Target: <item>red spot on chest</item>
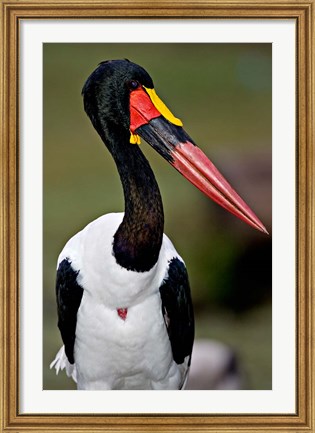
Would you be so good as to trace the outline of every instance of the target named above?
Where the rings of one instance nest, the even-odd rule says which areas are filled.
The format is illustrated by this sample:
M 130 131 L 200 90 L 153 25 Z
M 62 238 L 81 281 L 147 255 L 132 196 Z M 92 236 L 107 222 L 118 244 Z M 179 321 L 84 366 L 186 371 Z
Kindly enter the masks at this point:
M 126 320 L 127 314 L 128 313 L 128 309 L 126 308 L 120 308 L 116 310 L 118 311 L 117 312 L 119 316 L 122 320 Z

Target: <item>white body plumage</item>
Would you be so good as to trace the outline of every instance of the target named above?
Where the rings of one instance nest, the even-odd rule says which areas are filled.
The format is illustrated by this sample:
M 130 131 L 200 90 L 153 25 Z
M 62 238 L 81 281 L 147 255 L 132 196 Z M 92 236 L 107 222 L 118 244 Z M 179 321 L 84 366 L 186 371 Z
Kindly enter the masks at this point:
M 52 365 L 58 370 L 66 367 L 68 375 L 72 375 L 79 389 L 180 389 L 184 383 L 188 372 L 188 356 L 183 364 L 176 364 L 173 358 L 171 346 L 162 312 L 161 296 L 159 290 L 163 280 L 167 278 L 169 262 L 175 257 L 182 261 L 168 237 L 164 235 L 158 261 L 152 269 L 146 272 L 132 272 L 118 265 L 112 252 L 113 237 L 123 218 L 123 213 L 112 213 L 103 216 L 92 222 L 68 241 L 58 259 L 58 266 L 65 259 L 69 260 L 74 271 L 79 271 L 77 282 L 84 290 L 80 306 L 78 310 L 74 351 L 75 365 L 70 365 L 63 350 L 59 351 Z M 125 321 L 120 317 L 117 310 L 127 308 L 127 315 Z

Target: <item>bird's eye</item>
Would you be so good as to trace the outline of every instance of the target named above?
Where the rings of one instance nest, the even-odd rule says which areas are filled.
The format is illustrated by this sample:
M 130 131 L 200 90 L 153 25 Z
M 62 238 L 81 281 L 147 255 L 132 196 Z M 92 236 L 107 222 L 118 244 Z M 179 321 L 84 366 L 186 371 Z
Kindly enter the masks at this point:
M 139 82 L 134 80 L 130 80 L 132 81 L 129 81 L 129 88 L 132 90 L 134 90 L 138 88 L 139 86 Z

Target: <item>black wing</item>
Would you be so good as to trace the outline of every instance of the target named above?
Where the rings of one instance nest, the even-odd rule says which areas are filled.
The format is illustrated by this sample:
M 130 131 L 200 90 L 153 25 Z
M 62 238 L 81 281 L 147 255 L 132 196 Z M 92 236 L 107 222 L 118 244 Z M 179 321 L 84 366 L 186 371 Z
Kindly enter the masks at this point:
M 68 359 L 71 364 L 74 364 L 74 351 L 75 335 L 77 319 L 77 314 L 81 301 L 83 293 L 83 289 L 77 282 L 77 276 L 80 271 L 74 271 L 71 265 L 71 261 L 67 258 L 60 263 L 57 271 L 56 286 L 56 292 L 58 315 L 58 325 L 65 348 L 65 352 Z
M 162 311 L 167 329 L 172 349 L 173 357 L 177 364 L 182 364 L 187 356 L 191 356 L 194 338 L 194 316 L 189 283 L 188 276 L 185 265 L 177 258 L 173 258 L 169 263 L 168 277 L 163 282 L 160 288 L 160 292 L 162 301 Z

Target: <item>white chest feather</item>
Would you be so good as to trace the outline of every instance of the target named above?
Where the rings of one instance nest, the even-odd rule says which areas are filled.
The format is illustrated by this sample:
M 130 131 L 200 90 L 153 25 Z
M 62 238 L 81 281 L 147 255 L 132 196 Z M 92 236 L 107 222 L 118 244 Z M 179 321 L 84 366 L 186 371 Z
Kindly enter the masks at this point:
M 170 344 L 162 313 L 159 288 L 163 280 L 167 275 L 168 264 L 171 259 L 179 256 L 169 239 L 164 235 L 163 242 L 158 262 L 149 272 L 128 271 L 117 264 L 112 252 L 113 236 L 122 220 L 123 213 L 102 216 L 90 224 L 68 242 L 59 257 L 58 263 L 67 258 L 71 261 L 73 269 L 79 272 L 77 279 L 84 291 L 77 317 L 77 326 L 74 353 L 76 362 L 78 387 L 85 389 L 160 389 L 174 387 L 181 383 L 186 365 L 178 366 L 174 363 Z M 118 314 L 117 309 L 127 309 L 125 320 Z

